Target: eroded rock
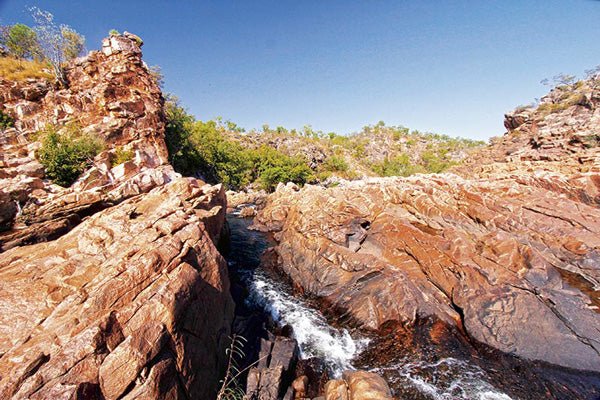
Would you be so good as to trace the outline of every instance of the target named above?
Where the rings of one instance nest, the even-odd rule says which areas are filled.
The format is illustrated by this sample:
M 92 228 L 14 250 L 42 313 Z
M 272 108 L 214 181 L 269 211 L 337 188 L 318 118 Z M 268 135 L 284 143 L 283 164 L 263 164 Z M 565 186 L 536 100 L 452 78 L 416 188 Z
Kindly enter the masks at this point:
M 99 395 L 106 399 L 127 398 L 209 398 L 216 393 L 219 375 L 223 371 L 226 345 L 233 313 L 225 262 L 214 246 L 225 219 L 226 197 L 220 186 L 209 186 L 200 181 L 182 178 L 93 215 L 66 234 L 51 242 L 13 248 L 0 255 L 0 397 L 42 399 Z
M 498 175 L 493 179 L 467 180 L 451 174 L 420 176 L 405 178 L 381 178 L 345 183 L 335 188 L 307 186 L 300 190 L 281 185 L 255 220 L 256 228 L 275 232 L 280 267 L 302 293 L 319 298 L 343 314 L 344 318 L 361 327 L 376 330 L 390 320 L 411 325 L 420 319 L 431 317 L 464 330 L 471 338 L 511 354 L 577 369 L 600 371 L 600 343 L 597 332 L 600 328 L 597 292 L 600 280 L 600 211 L 597 206 L 597 174 L 589 173 L 569 177 L 550 173 Z

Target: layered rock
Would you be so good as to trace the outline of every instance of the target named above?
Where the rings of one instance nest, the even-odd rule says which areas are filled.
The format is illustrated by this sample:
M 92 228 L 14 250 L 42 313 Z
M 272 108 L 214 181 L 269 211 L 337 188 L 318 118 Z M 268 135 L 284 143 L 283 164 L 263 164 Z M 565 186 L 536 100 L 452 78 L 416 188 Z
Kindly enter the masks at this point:
M 67 66 L 65 72 L 67 88 L 58 88 L 43 79 L 15 82 L 0 79 L 0 102 L 2 110 L 14 118 L 14 127 L 0 132 L 0 145 L 3 151 L 0 157 L 0 203 L 4 211 L 0 217 L 0 231 L 15 228 L 20 231 L 0 238 L 0 246 L 5 249 L 24 243 L 30 243 L 54 237 L 67 231 L 83 217 L 106 205 L 114 204 L 133 195 L 145 192 L 178 176 L 169 165 L 164 136 L 163 98 L 156 81 L 142 60 L 140 43 L 133 34 L 105 38 L 102 52 L 92 51 L 87 56 L 75 60 Z M 75 124 L 84 132 L 93 134 L 103 139 L 106 149 L 95 158 L 93 166 L 69 188 L 65 189 L 42 180 L 45 171 L 34 155 L 40 145 L 37 132 L 52 124 L 59 129 L 67 124 Z M 134 158 L 119 165 L 114 164 L 116 150 L 132 152 Z
M 597 292 L 600 287 L 600 215 L 599 204 L 600 174 L 588 173 L 569 177 L 541 171 L 537 174 L 496 175 L 493 179 L 467 180 L 451 174 L 417 176 L 408 178 L 378 178 L 346 183 L 334 188 L 307 186 L 299 190 L 292 185 L 281 185 L 255 220 L 257 228 L 275 232 L 280 267 L 301 293 L 314 297 L 360 327 L 377 330 L 392 320 L 407 326 L 427 318 L 433 318 L 463 331 L 471 338 L 507 353 L 571 368 L 600 371 L 600 318 Z
M 532 172 L 542 170 L 560 172 L 568 175 L 579 172 L 600 172 L 600 77 L 596 77 L 570 85 L 559 86 L 541 99 L 540 104 L 536 106 L 520 107 L 504 116 L 504 122 L 507 132 L 501 137 L 493 139 L 491 145 L 471 155 L 462 166 L 454 168 L 454 172 L 470 177 L 479 176 L 489 176 L 499 172 L 527 171 Z
M 216 394 L 219 374 L 223 371 L 226 345 L 233 314 L 225 261 L 214 247 L 224 223 L 225 193 L 219 186 L 209 186 L 200 181 L 182 178 L 143 195 L 134 197 L 90 217 L 66 234 L 51 242 L 13 248 L 0 255 L 0 398 L 61 399 L 84 398 L 126 399 L 155 398 L 211 398 Z

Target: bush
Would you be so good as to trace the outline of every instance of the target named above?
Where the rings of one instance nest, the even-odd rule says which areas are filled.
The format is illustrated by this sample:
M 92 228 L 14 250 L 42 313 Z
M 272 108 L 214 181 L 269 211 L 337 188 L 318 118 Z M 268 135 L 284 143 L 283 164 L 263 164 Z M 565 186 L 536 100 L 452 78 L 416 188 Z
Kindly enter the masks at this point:
M 225 136 L 223 132 L 223 124 L 219 121 L 197 121 L 182 108 L 173 97 L 167 99 L 165 106 L 165 113 L 167 120 L 166 132 L 165 136 L 169 155 L 169 160 L 176 171 L 188 176 L 198 176 L 210 183 L 222 183 L 231 189 L 238 190 L 243 187 L 254 182 L 267 190 L 273 190 L 279 182 L 286 182 L 290 181 L 300 184 L 307 182 L 313 175 L 304 158 L 287 156 L 272 148 L 265 146 L 255 149 L 249 149 L 244 147 L 239 143 Z M 233 126 L 231 122 L 226 122 L 227 126 Z
M 404 153 L 398 156 L 391 158 L 385 158 L 383 162 L 373 165 L 373 171 L 382 176 L 408 176 L 417 173 L 424 172 L 424 170 L 421 166 L 412 164 L 408 155 Z
M 268 191 L 273 191 L 280 182 L 284 183 L 291 182 L 302 185 L 309 181 L 312 177 L 312 172 L 307 164 L 307 160 L 301 157 L 291 157 L 279 152 L 275 149 L 267 146 L 262 146 L 255 150 L 251 151 L 251 159 L 254 169 L 252 175 L 262 188 Z
M 124 149 L 121 145 L 115 149 L 115 153 L 114 154 L 111 158 L 111 166 L 114 166 L 122 164 L 129 161 L 133 159 L 134 155 L 134 154 L 133 150 L 128 150 Z
M 91 165 L 93 158 L 103 149 L 104 145 L 101 139 L 89 134 L 83 134 L 77 125 L 72 124 L 64 127 L 62 133 L 54 126 L 48 126 L 40 135 L 42 145 L 37 154 L 38 159 L 45 169 L 47 177 L 60 186 L 67 187 L 73 184 L 78 177 Z
M 7 114 L 0 110 L 0 130 L 4 130 L 8 128 L 13 127 L 14 123 L 14 120 Z
M 324 163 L 323 167 L 326 171 L 337 172 L 344 172 L 348 171 L 349 166 L 348 165 L 344 158 L 334 155 L 327 158 Z
M 40 47 L 37 38 L 36 32 L 28 26 L 20 23 L 7 27 L 3 36 L 2 41 L 3 45 L 6 47 L 10 54 L 17 58 L 27 58 L 31 59 L 40 57 Z

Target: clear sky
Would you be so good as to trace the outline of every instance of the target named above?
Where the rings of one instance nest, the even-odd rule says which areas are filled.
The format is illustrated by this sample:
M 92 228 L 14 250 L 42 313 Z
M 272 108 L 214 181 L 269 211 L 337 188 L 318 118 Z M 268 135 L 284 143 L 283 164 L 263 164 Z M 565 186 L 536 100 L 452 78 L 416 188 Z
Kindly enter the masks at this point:
M 543 95 L 548 90 L 538 82 L 562 72 L 578 75 L 600 63 L 600 0 L 493 0 L 335 1 L 331 0 L 261 1 L 214 1 L 146 0 L 142 1 L 0 0 L 0 23 L 32 22 L 24 6 L 34 5 L 54 13 L 57 22 L 68 24 L 86 36 L 88 49 L 98 49 L 102 38 L 112 28 L 136 33 L 144 39 L 144 58 L 149 65 L 161 65 L 165 78 L 165 90 L 178 96 L 191 113 L 203 120 L 221 116 L 249 129 L 269 125 L 296 128 L 309 124 L 318 130 L 348 133 L 380 120 L 416 129 L 483 139 L 503 133 L 503 113 Z

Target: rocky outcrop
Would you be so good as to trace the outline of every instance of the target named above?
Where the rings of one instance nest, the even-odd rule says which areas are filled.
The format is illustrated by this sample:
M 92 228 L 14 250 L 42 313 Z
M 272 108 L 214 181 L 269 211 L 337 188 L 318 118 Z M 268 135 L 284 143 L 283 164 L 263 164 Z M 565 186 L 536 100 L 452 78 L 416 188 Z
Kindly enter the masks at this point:
M 219 186 L 209 186 L 200 181 L 182 178 L 140 196 L 136 196 L 90 217 L 60 238 L 50 242 L 14 248 L 0 255 L 0 398 L 61 399 L 84 398 L 126 399 L 155 398 L 211 398 L 216 393 L 219 374 L 223 371 L 225 353 L 233 312 L 225 261 L 214 247 L 225 220 L 225 193 Z
M 451 174 L 417 176 L 408 178 L 376 178 L 346 183 L 334 188 L 307 186 L 299 190 L 292 185 L 281 185 L 255 220 L 257 228 L 275 232 L 280 267 L 300 292 L 320 299 L 327 310 L 336 309 L 342 318 L 364 328 L 377 330 L 392 320 L 408 326 L 426 318 L 434 318 L 463 331 L 471 338 L 507 353 L 577 369 L 600 371 L 600 318 L 597 291 L 600 287 L 600 243 L 599 174 L 589 173 L 570 177 L 542 172 L 534 175 L 497 175 L 492 179 L 467 180 Z
M 285 397 L 292 398 L 293 388 L 289 387 L 290 382 L 297 362 L 299 352 L 297 343 L 295 339 L 281 336 L 277 336 L 271 340 L 261 339 L 258 359 L 255 366 L 250 369 L 248 374 L 246 391 L 244 399 L 249 400 L 277 400 L 283 397 L 288 390 L 291 394 Z
M 140 43 L 133 34 L 105 38 L 102 52 L 94 51 L 67 66 L 65 72 L 67 88 L 58 88 L 44 80 L 17 82 L 0 79 L 0 109 L 14 118 L 14 127 L 0 132 L 0 145 L 3 151 L 0 157 L 0 204 L 4 211 L 0 217 L 0 230 L 16 230 L 0 237 L 0 248 L 5 249 L 18 245 L 52 239 L 69 230 L 83 217 L 105 207 L 168 182 L 177 176 L 170 165 L 164 140 L 163 98 L 157 83 L 142 60 Z M 60 128 L 68 124 L 76 125 L 84 132 L 94 134 L 105 142 L 105 150 L 94 159 L 93 166 L 69 188 L 62 188 L 42 180 L 45 171 L 34 155 L 40 144 L 36 133 L 50 124 Z M 132 159 L 118 165 L 114 165 L 116 151 L 126 151 L 132 153 Z
M 224 225 L 227 204 L 224 189 L 193 179 L 182 179 L 168 163 L 162 93 L 141 57 L 141 40 L 133 34 L 123 34 L 104 39 L 102 52 L 94 51 L 66 66 L 66 88 L 41 80 L 13 82 L 0 79 L 0 109 L 14 119 L 14 126 L 0 132 L 0 329 L 0 398 L 5 399 L 182 399 L 215 397 L 224 367 L 234 306 L 230 295 L 226 264 L 216 248 Z M 37 132 L 51 124 L 60 129 L 70 125 L 101 138 L 106 146 L 70 188 L 59 187 L 44 179 L 44 170 L 35 157 L 39 145 Z M 132 154 L 130 159 L 115 164 L 118 152 Z
M 596 77 L 570 85 L 562 85 L 552 90 L 548 95 L 543 97 L 538 106 L 520 107 L 504 116 L 504 122 L 507 132 L 501 137 L 492 139 L 491 145 L 476 152 L 466 159 L 463 165 L 457 167 L 452 170 L 462 176 L 473 177 L 490 176 L 499 172 L 527 171 L 532 172 L 541 170 L 560 172 L 568 175 L 580 172 L 600 172 L 600 78 Z

